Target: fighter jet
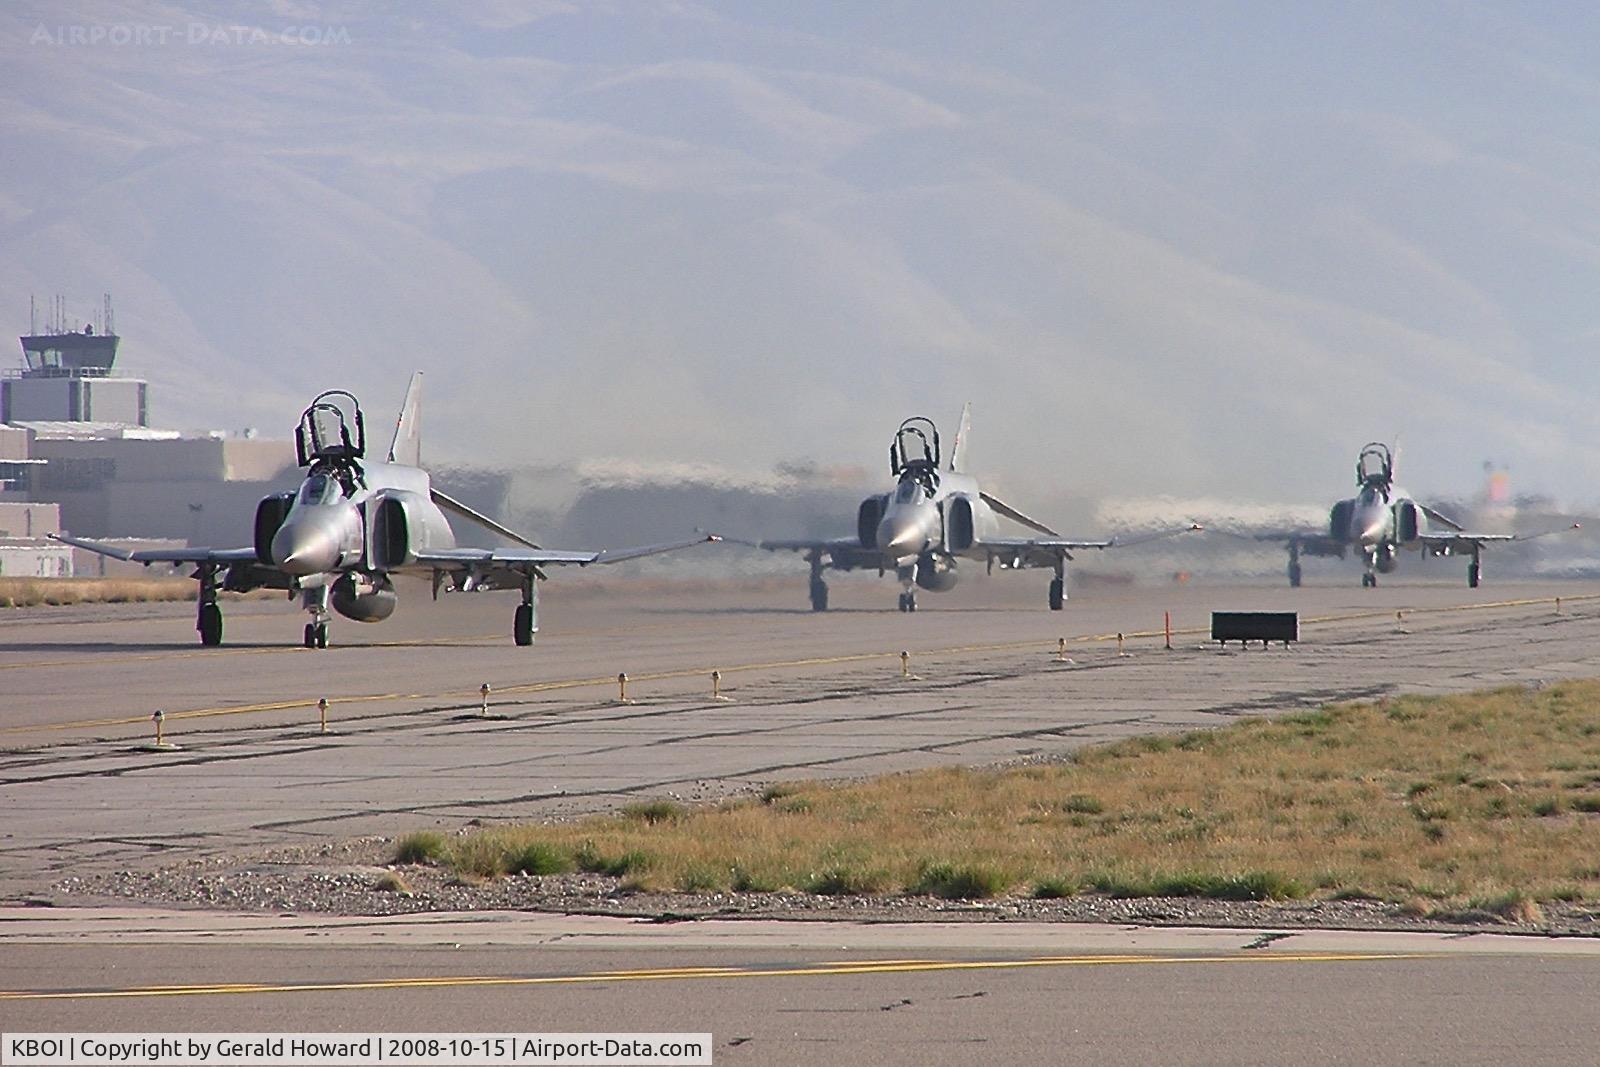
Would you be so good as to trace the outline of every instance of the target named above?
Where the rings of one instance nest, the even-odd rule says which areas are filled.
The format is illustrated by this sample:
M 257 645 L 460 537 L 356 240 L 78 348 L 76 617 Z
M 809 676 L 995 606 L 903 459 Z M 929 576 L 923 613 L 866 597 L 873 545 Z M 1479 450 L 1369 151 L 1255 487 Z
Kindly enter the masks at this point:
M 392 615 L 399 599 L 391 577 L 403 573 L 431 578 L 434 592 L 521 588 L 522 602 L 514 614 L 513 635 L 516 646 L 531 646 L 537 629 L 538 585 L 550 564 L 610 564 L 721 539 L 705 533 L 688 540 L 617 550 L 546 550 L 431 486 L 430 475 L 420 467 L 420 371 L 411 379 L 388 453 L 382 462 L 367 460 L 365 418 L 354 395 L 333 389 L 318 395 L 302 414 L 296 432 L 297 460 L 307 473 L 297 492 L 265 496 L 256 507 L 254 546 L 237 548 L 184 548 L 130 551 L 84 538 L 56 536 L 65 543 L 122 560 L 194 564 L 199 587 L 197 628 L 202 646 L 221 645 L 224 625 L 217 593 L 269 588 L 298 594 L 310 618 L 303 631 L 305 648 L 327 648 L 331 610 L 359 622 L 378 622 Z M 487 549 L 457 547 L 446 511 L 480 525 L 515 543 L 520 547 Z
M 1370 442 L 1361 449 L 1356 463 L 1357 496 L 1336 502 L 1331 511 L 1327 531 L 1284 531 L 1257 535 L 1258 539 L 1285 541 L 1289 552 L 1288 577 L 1291 587 L 1299 587 L 1302 579 L 1301 555 L 1344 558 L 1348 549 L 1359 553 L 1364 560 L 1363 587 L 1377 587 L 1377 575 L 1394 571 L 1399 549 L 1418 550 L 1425 556 L 1472 555 L 1466 574 L 1468 587 L 1479 587 L 1482 576 L 1481 552 L 1485 544 L 1532 539 L 1533 535 L 1472 533 L 1438 511 L 1419 502 L 1395 485 L 1395 457 L 1386 443 Z M 1443 528 L 1439 532 L 1429 530 L 1430 524 Z
M 950 590 L 957 582 L 957 558 L 983 560 L 988 570 L 1051 567 L 1055 574 L 1049 585 L 1048 608 L 1061 611 L 1067 598 L 1066 565 L 1075 551 L 1126 546 L 1201 528 L 1194 524 L 1133 539 L 1070 540 L 980 489 L 978 481 L 964 470 L 966 446 L 970 430 L 970 403 L 964 410 L 947 466 L 942 465 L 941 442 L 936 426 L 926 417 L 913 417 L 902 423 L 890 446 L 890 472 L 897 482 L 892 492 L 868 497 L 859 505 L 856 536 L 830 540 L 770 540 L 759 542 L 761 549 L 804 552 L 811 568 L 810 597 L 814 612 L 828 609 L 827 567 L 841 571 L 876 568 L 882 574 L 892 569 L 903 584 L 897 607 L 904 613 L 917 610 L 917 588 L 935 592 Z M 1045 536 L 1032 538 L 1000 537 L 999 517 L 1005 517 Z

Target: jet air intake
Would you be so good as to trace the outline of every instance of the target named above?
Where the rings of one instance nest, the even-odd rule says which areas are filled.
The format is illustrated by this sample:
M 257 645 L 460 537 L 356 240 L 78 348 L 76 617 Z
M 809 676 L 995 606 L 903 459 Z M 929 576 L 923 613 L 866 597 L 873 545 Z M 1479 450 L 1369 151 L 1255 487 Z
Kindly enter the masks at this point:
M 1337 502 L 1331 509 L 1329 523 L 1329 537 L 1336 542 L 1343 543 L 1352 540 L 1352 519 L 1356 503 L 1355 499 L 1345 499 Z
M 1395 507 L 1397 538 L 1402 544 L 1412 544 L 1419 538 L 1421 531 L 1420 509 L 1413 500 L 1402 500 Z
M 858 540 L 863 548 L 873 549 L 878 547 L 877 532 L 889 500 L 889 493 L 866 498 L 860 505 L 858 511 Z
M 268 566 L 273 565 L 272 546 L 274 538 L 286 519 L 294 502 L 295 494 L 291 492 L 275 494 L 262 498 L 258 504 L 254 526 L 254 546 L 258 562 Z
M 961 553 L 971 548 L 975 541 L 975 530 L 973 508 L 970 498 L 964 495 L 954 495 L 947 501 L 945 513 L 945 531 L 946 549 L 953 553 Z

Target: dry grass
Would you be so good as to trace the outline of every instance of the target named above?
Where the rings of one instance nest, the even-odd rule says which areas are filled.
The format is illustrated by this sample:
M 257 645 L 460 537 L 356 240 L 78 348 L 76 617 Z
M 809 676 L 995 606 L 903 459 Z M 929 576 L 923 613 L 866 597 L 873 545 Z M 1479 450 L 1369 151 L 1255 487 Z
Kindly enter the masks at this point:
M 413 890 L 405 878 L 397 873 L 386 871 L 379 875 L 372 884 L 375 891 L 395 893 L 404 896 L 413 896 Z
M 195 601 L 198 594 L 198 583 L 187 577 L 137 578 L 20 578 L 0 577 L 0 608 L 18 608 L 96 603 L 129 603 Z M 270 590 L 258 590 L 246 593 L 221 593 L 225 600 L 279 598 L 284 594 Z
M 643 889 L 755 890 L 788 888 L 824 894 L 906 892 L 969 898 L 1011 894 L 1058 896 L 1087 891 L 1129 896 L 1182 895 L 1246 899 L 1361 897 L 1399 902 L 1418 914 L 1465 908 L 1513 917 L 1537 916 L 1539 900 L 1600 900 L 1600 682 L 1582 682 L 1536 691 L 1512 689 L 1446 698 L 1407 698 L 1329 708 L 1270 721 L 1253 719 L 1223 730 L 1146 738 L 1085 750 L 1071 764 L 995 771 L 942 769 L 847 784 L 789 784 L 754 798 L 697 809 L 656 803 L 569 824 L 486 830 L 452 841 L 443 862 L 480 877 L 517 869 L 517 858 L 535 850 L 540 868 L 604 871 Z
M 118 603 L 195 600 L 198 584 L 189 578 L 0 578 L 0 607 L 29 607 L 43 605 L 67 605 L 87 603 Z

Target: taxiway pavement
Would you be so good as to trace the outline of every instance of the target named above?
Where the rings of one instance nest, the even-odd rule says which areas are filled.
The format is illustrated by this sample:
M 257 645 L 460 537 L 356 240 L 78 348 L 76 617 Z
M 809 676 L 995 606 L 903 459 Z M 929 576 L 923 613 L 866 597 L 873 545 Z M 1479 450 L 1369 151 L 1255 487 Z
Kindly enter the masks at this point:
M 1174 731 L 1401 690 L 1441 692 L 1600 673 L 1600 598 L 1600 585 L 1510 585 L 1480 591 L 1440 584 L 1352 587 L 1100 587 L 1051 614 L 998 576 L 907 614 L 882 609 L 892 585 L 836 582 L 836 610 L 821 615 L 785 606 L 788 588 L 578 589 L 569 599 L 547 594 L 546 631 L 530 650 L 493 631 L 515 598 L 459 596 L 434 604 L 415 596 L 389 626 L 340 628 L 335 648 L 315 652 L 284 642 L 300 628 L 293 611 L 275 602 L 230 605 L 226 647 L 195 648 L 189 605 L 29 610 L 0 620 L 0 811 L 0 897 L 41 891 L 62 876 L 160 862 L 201 853 L 595 811 L 645 796 L 712 797 L 797 777 L 844 776 L 1060 754 L 1078 746 L 1150 731 Z M 1298 647 L 1220 651 L 1200 636 L 1212 609 L 1299 609 L 1304 637 Z M 145 751 L 157 707 L 172 751 Z M 329 733 L 319 732 L 317 698 L 329 698 Z M 711 670 L 720 670 L 726 702 L 711 700 Z M 480 684 L 491 684 L 491 717 L 481 716 Z M 629 704 L 618 699 L 617 672 L 629 673 Z M 1161 632 L 1167 611 L 1177 632 L 1168 652 Z M 899 651 L 912 653 L 905 679 Z
M 0 910 L 7 948 L 0 956 L 0 1017 L 8 1030 L 125 1032 L 435 1032 L 614 1031 L 711 1032 L 719 1064 L 899 1064 L 1047 1063 L 1272 1065 L 1374 1063 L 1590 1065 L 1599 1044 L 1600 942 L 1590 939 L 1329 932 L 1274 932 L 1016 923 L 890 924 L 705 922 L 667 926 L 623 919 L 489 914 L 413 916 L 396 920 L 116 910 Z
M 0 616 L 0 899 L 46 898 L 59 878 L 221 852 L 597 810 L 645 796 L 712 797 L 784 780 L 1046 756 L 1133 733 L 1180 730 L 1402 690 L 1446 692 L 1600 674 L 1600 583 L 1506 584 L 1475 590 L 1441 582 L 1306 586 L 1098 586 L 1082 590 L 1061 614 L 1044 611 L 1039 583 L 1001 575 L 896 613 L 892 583 L 834 582 L 835 612 L 805 611 L 802 586 L 551 585 L 537 646 L 518 650 L 508 639 L 513 597 L 410 597 L 389 624 L 339 627 L 327 652 L 298 648 L 300 618 L 281 602 L 229 604 L 225 648 L 195 648 L 190 605 L 37 609 Z M 1592 1062 L 1600 966 L 1590 944 L 1516 938 L 1484 952 L 1485 939 L 1318 941 L 1323 935 L 1200 934 L 1181 944 L 1163 932 L 977 923 L 958 934 L 820 923 L 667 927 L 573 918 L 308 919 L 15 907 L 0 913 L 0 1023 L 7 1029 L 171 1029 L 181 1001 L 183 1028 L 276 1030 L 653 1029 L 716 1032 L 718 1062 L 1140 1062 Z M 1296 648 L 1220 652 L 1200 635 L 1211 609 L 1298 609 L 1304 638 Z M 156 707 L 177 751 L 144 751 Z M 331 700 L 329 734 L 318 732 L 316 698 Z M 629 672 L 631 704 L 617 702 L 616 672 Z M 1160 637 L 1165 611 L 1177 631 L 1171 652 Z M 481 683 L 491 684 L 491 718 L 479 715 Z M 710 699 L 713 668 L 732 702 Z

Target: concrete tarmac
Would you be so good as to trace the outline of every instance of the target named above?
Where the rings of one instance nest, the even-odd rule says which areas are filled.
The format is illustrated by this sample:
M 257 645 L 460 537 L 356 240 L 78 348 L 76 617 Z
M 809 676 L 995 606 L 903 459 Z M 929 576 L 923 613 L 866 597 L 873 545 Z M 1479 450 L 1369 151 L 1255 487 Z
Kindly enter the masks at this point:
M 803 580 L 731 586 L 555 581 L 547 588 L 539 644 L 518 650 L 508 637 L 514 595 L 450 596 L 434 605 L 416 584 L 388 624 L 338 624 L 329 651 L 298 648 L 302 617 L 282 602 L 229 603 L 225 648 L 196 648 L 190 604 L 26 610 L 0 617 L 0 899 L 35 898 L 64 876 L 160 864 L 176 857 L 598 810 L 643 796 L 712 797 L 794 777 L 841 776 L 1052 755 L 1128 734 L 1186 729 L 1394 691 L 1446 692 L 1600 674 L 1600 583 L 1505 583 L 1472 591 L 1453 580 L 1303 586 L 1089 586 L 1051 614 L 1039 575 L 995 575 L 896 613 L 893 582 L 837 580 L 830 613 L 806 611 Z M 162 928 L 112 910 L 17 908 L 0 915 L 0 986 L 64 995 L 47 999 L 0 998 L 4 1028 L 344 1030 L 713 1030 L 719 1062 L 989 1062 L 1004 1057 L 1061 1062 L 1593 1062 L 1597 965 L 1592 953 L 1540 938 L 1491 952 L 1437 953 L 1484 941 L 1434 938 L 1415 959 L 1382 937 L 1351 950 L 1407 959 L 1283 959 L 1271 966 L 1209 960 L 1283 953 L 1317 935 L 1168 944 L 1165 933 L 976 923 L 961 936 L 826 924 L 719 924 L 768 934 L 707 938 L 711 924 L 658 928 L 701 940 L 637 940 L 639 925 L 521 929 L 491 924 L 468 936 L 473 917 L 435 917 L 420 940 L 415 918 L 341 920 L 189 914 Z M 1304 638 L 1296 648 L 1220 652 L 1201 637 L 1210 610 L 1298 609 Z M 700 978 L 615 978 L 616 972 L 689 967 L 739 971 Z M 175 751 L 145 751 L 157 707 Z M 710 670 L 721 669 L 728 703 L 710 699 Z M 329 734 L 317 731 L 317 697 L 331 699 Z M 629 672 L 631 704 L 617 701 L 616 672 Z M 491 683 L 491 718 L 480 716 L 481 683 Z M 512 979 L 502 985 L 455 982 L 474 975 Z M 161 997 L 138 992 L 160 984 L 186 987 Z M 257 991 L 240 985 L 341 987 Z M 1163 613 L 1178 632 L 1164 649 Z
M 516 602 L 505 596 L 413 597 L 390 624 L 341 627 L 336 648 L 314 652 L 283 641 L 298 636 L 299 617 L 282 603 L 231 605 L 225 648 L 195 648 L 189 605 L 23 611 L 0 623 L 1 758 L 0 897 L 37 893 L 62 876 L 204 853 L 594 811 L 646 796 L 707 798 L 796 777 L 843 776 L 1054 755 L 1091 743 L 1153 731 L 1174 731 L 1404 689 L 1437 692 L 1600 673 L 1600 602 L 1598 585 L 1507 585 L 1491 591 L 1439 584 L 1356 587 L 1097 587 L 1054 614 L 1034 603 L 1035 585 L 1000 576 L 925 602 L 912 616 L 887 609 L 894 583 L 835 582 L 837 610 L 822 614 L 786 606 L 802 588 L 605 587 L 547 594 L 546 632 L 531 650 L 491 631 Z M 1303 613 L 1303 642 L 1295 648 L 1220 652 L 1200 637 L 1212 609 L 1293 607 Z M 164 737 L 177 751 L 147 751 L 154 708 L 165 710 Z M 315 700 L 330 698 L 329 733 L 320 734 Z M 727 701 L 711 700 L 711 670 L 720 669 Z M 618 702 L 617 672 L 630 674 L 629 704 Z M 1169 652 L 1161 628 L 1168 611 L 1178 632 Z M 482 717 L 479 686 L 491 684 L 491 717 Z M 899 651 L 911 651 L 906 679 Z
M 891 924 L 706 922 L 665 926 L 621 919 L 497 914 L 417 916 L 388 921 L 129 910 L 0 910 L 8 947 L 0 957 L 0 1018 L 7 1030 L 366 1032 L 684 1031 L 712 1033 L 719 1064 L 961 1064 L 1008 1062 L 1136 1064 L 1591 1064 L 1600 1038 L 1600 1018 L 1590 1008 L 1600 988 L 1600 944 L 1593 940 L 1414 934 L 1164 929 L 1025 923 Z

